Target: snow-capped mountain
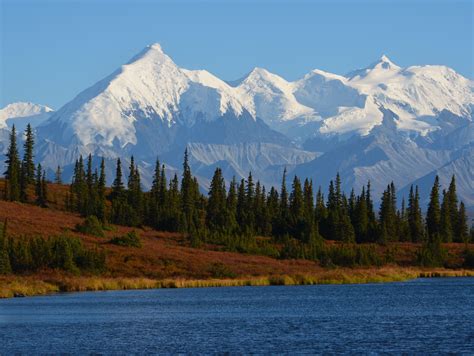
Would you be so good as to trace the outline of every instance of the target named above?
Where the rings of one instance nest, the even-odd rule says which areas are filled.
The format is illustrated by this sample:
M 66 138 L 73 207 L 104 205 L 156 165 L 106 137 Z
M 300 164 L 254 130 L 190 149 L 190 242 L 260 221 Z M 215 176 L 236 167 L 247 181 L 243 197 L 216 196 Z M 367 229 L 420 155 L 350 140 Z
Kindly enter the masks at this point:
M 291 82 L 260 67 L 237 81 L 224 81 L 204 70 L 189 70 L 181 68 L 163 51 L 160 45 L 155 44 L 148 47 L 112 74 L 82 92 L 56 112 L 45 112 L 51 117 L 37 126 L 38 144 L 37 158 L 52 170 L 58 163 L 67 167 L 73 163 L 77 155 L 90 153 L 108 158 L 111 165 L 116 157 L 128 158 L 132 154 L 137 158 L 143 171 L 145 186 L 149 183 L 154 160 L 158 155 L 170 171 L 179 171 L 184 147 L 189 148 L 192 167 L 205 188 L 216 166 L 221 166 L 227 179 L 235 175 L 239 178 L 246 176 L 249 170 L 266 184 L 277 185 L 284 167 L 300 175 L 311 177 L 324 187 L 339 170 L 347 187 L 353 185 L 357 188 L 370 179 L 376 192 L 380 192 L 390 180 L 394 180 L 398 187 L 402 188 L 435 172 L 443 175 L 462 174 L 459 188 L 467 205 L 474 205 L 474 194 L 471 189 L 474 178 L 471 158 L 474 144 L 473 110 L 474 106 L 474 82 L 443 66 L 415 66 L 401 68 L 385 56 L 369 66 L 343 76 L 315 69 L 298 80 Z
M 22 131 L 29 122 L 34 127 L 47 120 L 51 116 L 53 109 L 43 105 L 34 104 L 29 102 L 17 102 L 8 105 L 0 110 L 0 129 L 11 128 L 14 124 L 18 131 Z

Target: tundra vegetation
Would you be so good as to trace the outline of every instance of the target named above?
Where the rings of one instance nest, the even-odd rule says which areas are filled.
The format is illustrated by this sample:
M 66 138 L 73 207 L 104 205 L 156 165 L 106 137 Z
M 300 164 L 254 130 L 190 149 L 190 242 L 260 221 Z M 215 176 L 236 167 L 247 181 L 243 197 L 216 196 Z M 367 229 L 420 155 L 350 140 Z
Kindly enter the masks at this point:
M 180 237 L 180 243 L 194 250 L 218 250 L 224 252 L 264 256 L 280 261 L 289 260 L 305 260 L 326 268 L 378 268 L 388 265 L 424 267 L 472 268 L 474 253 L 470 244 L 474 242 L 473 229 L 469 231 L 465 206 L 457 198 L 455 176 L 447 189 L 441 189 L 438 177 L 434 181 L 426 214 L 421 212 L 419 187 L 412 186 L 408 197 L 399 203 L 393 182 L 388 184 L 381 197 L 378 209 L 374 206 L 370 182 L 356 193 L 353 189 L 348 196 L 341 189 L 341 178 L 339 174 L 330 182 L 326 198 L 321 187 L 316 188 L 311 180 L 293 177 L 291 183 L 287 185 L 287 174 L 284 170 L 280 189 L 265 187 L 249 173 L 247 179 L 233 180 L 226 184 L 221 168 L 216 168 L 207 195 L 200 193 L 198 182 L 191 172 L 187 149 L 184 154 L 182 176 L 175 175 L 169 179 L 165 173 L 165 167 L 157 160 L 151 190 L 146 192 L 142 190 L 139 168 L 132 156 L 125 180 L 121 160 L 117 160 L 115 177 L 111 187 L 106 187 L 105 164 L 103 159 L 97 165 L 90 154 L 85 161 L 82 156 L 77 159 L 71 184 L 64 186 L 59 165 L 56 171 L 54 183 L 48 182 L 41 164 L 35 165 L 33 153 L 34 137 L 29 124 L 25 132 L 24 155 L 20 160 L 15 128 L 11 131 L 3 182 L 2 197 L 4 201 L 19 202 L 24 206 L 36 205 L 55 214 L 68 214 L 80 220 L 71 228 L 64 228 L 58 235 L 33 236 L 29 230 L 21 236 L 8 233 L 15 223 L 5 220 L 0 231 L 0 275 L 25 275 L 49 270 L 60 271 L 74 275 L 111 275 L 107 257 L 112 246 L 130 251 L 139 250 L 143 246 L 140 231 L 165 231 Z M 204 277 L 237 278 L 240 274 L 233 271 L 232 267 L 219 261 L 209 261 Z M 83 236 L 94 236 L 96 243 L 83 243 Z M 134 255 L 126 255 L 122 261 L 125 265 Z M 131 229 L 117 232 L 118 227 L 126 227 Z M 146 268 L 142 269 L 143 276 L 147 275 Z

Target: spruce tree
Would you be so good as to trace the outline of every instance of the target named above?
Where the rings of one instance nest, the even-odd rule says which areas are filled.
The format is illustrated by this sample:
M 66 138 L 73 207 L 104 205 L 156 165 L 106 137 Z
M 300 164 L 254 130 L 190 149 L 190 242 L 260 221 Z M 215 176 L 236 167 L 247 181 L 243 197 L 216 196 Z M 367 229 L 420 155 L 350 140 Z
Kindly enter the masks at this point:
M 62 179 L 62 170 L 60 166 L 58 164 L 55 174 L 55 178 L 54 182 L 59 185 L 63 184 Z
M 381 201 L 379 216 L 380 224 L 381 228 L 385 229 L 384 234 L 381 235 L 378 241 L 384 243 L 389 242 L 382 239 L 382 235 L 388 237 L 389 241 L 394 241 L 398 236 L 397 232 L 396 209 L 396 205 L 395 188 L 393 182 L 392 182 L 383 193 Z
M 129 217 L 128 225 L 133 226 L 137 226 L 142 223 L 143 203 L 143 193 L 141 187 L 141 183 L 140 174 L 138 168 L 135 164 L 133 156 L 132 155 L 129 169 L 128 186 L 128 204 L 130 212 Z
M 184 231 L 189 232 L 196 230 L 196 226 L 194 226 L 196 210 L 195 208 L 197 192 L 195 190 L 195 186 L 190 167 L 189 162 L 188 149 L 186 148 L 184 153 L 183 170 L 182 178 L 181 183 L 181 203 L 183 215 L 183 222 L 181 227 Z
M 112 185 L 112 189 L 111 198 L 113 199 L 118 198 L 123 196 L 125 190 L 122 175 L 121 161 L 119 157 L 117 160 L 115 178 Z
M 459 227 L 458 218 L 459 217 L 458 210 L 458 201 L 456 189 L 456 183 L 455 176 L 453 175 L 448 189 L 447 196 L 447 203 L 450 216 L 450 221 L 453 233 L 453 239 L 458 242 L 462 241 L 458 238 Z
M 246 220 L 247 222 L 246 216 L 247 212 L 246 211 L 246 198 L 245 183 L 244 179 L 241 179 L 241 181 L 238 187 L 237 198 L 237 205 L 236 209 L 237 213 L 237 221 L 240 228 L 240 232 L 244 234 L 246 227 Z
M 226 216 L 227 226 L 227 231 L 231 234 L 235 234 L 238 227 L 237 224 L 237 184 L 236 180 L 235 175 L 230 183 L 228 192 L 226 200 L 226 210 L 227 218 Z
M 292 236 L 300 240 L 303 240 L 304 226 L 304 201 L 302 189 L 301 184 L 299 179 L 296 175 L 293 180 L 292 186 L 292 190 L 290 195 L 289 204 L 289 226 L 291 226 L 290 233 Z
M 466 243 L 470 242 L 469 241 L 469 231 L 465 206 L 463 202 L 460 203 L 460 204 L 457 222 L 458 222 L 458 229 L 457 234 L 459 241 Z
M 416 192 L 413 191 L 413 185 L 411 185 L 408 203 L 408 207 L 407 216 L 411 241 L 417 243 L 422 242 L 424 235 L 423 219 L 420 204 L 420 200 L 418 186 L 416 186 Z
M 431 191 L 429 204 L 428 206 L 426 220 L 426 225 L 428 237 L 431 241 L 435 239 L 440 237 L 441 230 L 440 225 L 441 216 L 439 200 L 439 178 L 437 175 L 435 178 L 434 184 Z
M 443 190 L 443 197 L 441 206 L 440 217 L 440 221 L 441 237 L 443 242 L 452 242 L 453 238 L 453 229 L 451 221 L 450 202 L 450 198 L 449 193 Z
M 106 220 L 106 180 L 105 165 L 105 161 L 102 157 L 100 167 L 100 173 L 98 178 L 97 187 L 97 203 L 96 214 L 97 218 L 103 222 Z
M 218 232 L 225 232 L 226 228 L 227 209 L 226 206 L 226 195 L 225 184 L 221 169 L 216 167 L 210 186 L 207 208 L 206 221 L 207 225 L 211 231 Z
M 250 171 L 248 177 L 246 181 L 245 192 L 245 209 L 244 220 L 245 232 L 251 234 L 255 234 L 255 213 L 254 209 L 255 191 L 255 186 L 251 172 Z
M 354 215 L 355 215 L 354 222 L 354 228 L 357 242 L 360 243 L 366 242 L 370 242 L 368 234 L 368 226 L 369 222 L 368 217 L 367 201 L 366 199 L 365 186 L 362 189 L 361 195 L 356 199 Z
M 7 200 L 14 201 L 20 200 L 20 196 L 21 184 L 20 180 L 21 178 L 21 166 L 20 164 L 17 146 L 15 125 L 13 125 L 12 130 L 10 134 L 10 143 L 7 151 L 5 163 L 7 168 L 4 174 L 6 179 L 6 196 Z
M 46 183 L 44 175 L 41 164 L 38 164 L 36 171 L 36 180 L 35 185 L 36 199 L 36 203 L 37 205 L 42 207 L 46 207 Z
M 279 212 L 280 214 L 278 223 L 277 234 L 284 237 L 288 232 L 289 206 L 288 208 L 288 196 L 286 184 L 286 176 L 287 172 L 286 166 L 283 173 L 280 194 L 280 201 Z
M 24 172 L 25 180 L 27 184 L 33 184 L 35 181 L 35 172 L 34 155 L 33 150 L 34 152 L 34 137 L 32 129 L 29 122 L 26 128 L 25 133 L 26 138 L 24 144 L 24 154 L 22 164 L 24 168 Z

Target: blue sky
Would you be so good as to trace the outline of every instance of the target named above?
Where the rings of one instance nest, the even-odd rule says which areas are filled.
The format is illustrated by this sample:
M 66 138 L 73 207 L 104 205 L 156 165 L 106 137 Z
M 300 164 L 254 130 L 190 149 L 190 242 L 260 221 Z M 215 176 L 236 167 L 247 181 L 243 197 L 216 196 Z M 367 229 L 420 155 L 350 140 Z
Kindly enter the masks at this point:
M 0 106 L 19 100 L 46 104 L 56 109 L 127 61 L 148 44 L 158 41 L 179 66 L 191 69 L 205 68 L 225 80 L 239 79 L 255 66 L 264 67 L 292 81 L 315 68 L 340 74 L 366 66 L 384 54 L 400 66 L 419 64 L 446 64 L 469 78 L 473 78 L 474 67 L 473 60 L 473 2 L 452 0 L 440 1 L 417 0 L 405 1 L 329 1 L 277 0 L 209 1 L 84 0 L 80 1 L 12 0 L 0 0 L 0 39 L 1 43 L 0 76 Z

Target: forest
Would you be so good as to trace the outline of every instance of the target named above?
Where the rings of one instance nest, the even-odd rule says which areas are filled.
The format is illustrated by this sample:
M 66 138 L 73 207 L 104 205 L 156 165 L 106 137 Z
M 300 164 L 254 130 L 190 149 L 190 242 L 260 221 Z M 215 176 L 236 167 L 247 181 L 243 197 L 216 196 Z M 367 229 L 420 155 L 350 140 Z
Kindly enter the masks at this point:
M 289 183 L 285 168 L 279 190 L 274 187 L 267 188 L 249 174 L 247 179 L 225 182 L 221 168 L 216 168 L 207 194 L 201 193 L 196 177 L 191 173 L 187 148 L 184 153 L 182 176 L 166 177 L 164 166 L 157 159 L 151 189 L 145 192 L 142 187 L 139 169 L 132 155 L 125 177 L 121 161 L 117 159 L 115 176 L 111 187 L 106 187 L 105 164 L 103 158 L 98 166 L 90 154 L 85 160 L 81 155 L 76 161 L 73 175 L 64 204 L 68 211 L 77 213 L 87 219 L 77 230 L 99 236 L 108 224 L 136 227 L 147 226 L 160 231 L 178 232 L 187 236 L 190 245 L 197 248 L 205 244 L 221 245 L 230 251 L 264 255 L 285 259 L 305 259 L 318 261 L 323 265 L 379 265 L 387 261 L 376 252 L 375 246 L 399 242 L 419 243 L 419 264 L 426 266 L 443 266 L 446 252 L 441 244 L 455 242 L 468 244 L 474 241 L 474 229 L 469 230 L 465 205 L 457 200 L 455 176 L 446 190 L 441 188 L 438 176 L 434 180 L 426 213 L 421 212 L 419 188 L 412 185 L 408 198 L 398 202 L 394 182 L 388 184 L 380 199 L 380 207 L 374 206 L 370 182 L 358 192 L 352 191 L 347 195 L 341 188 L 341 178 L 339 174 L 330 182 L 326 197 L 320 185 L 316 188 L 312 181 L 294 176 Z M 70 271 L 79 270 L 100 271 L 105 269 L 106 259 L 104 251 L 85 249 L 80 240 L 62 237 L 15 240 L 7 237 L 7 223 L 4 223 L 0 239 L 0 272 L 5 273 L 35 270 L 42 267 L 59 268 Z M 34 188 L 35 204 L 48 209 L 48 183 L 42 166 L 34 163 L 34 134 L 29 124 L 24 134 L 23 157 L 20 158 L 15 127 L 12 128 L 6 162 L 4 200 L 28 203 L 27 192 Z M 138 247 L 137 237 L 129 236 L 116 243 Z M 53 184 L 63 185 L 61 169 L 58 165 Z M 324 241 L 338 241 L 338 245 L 327 245 Z

